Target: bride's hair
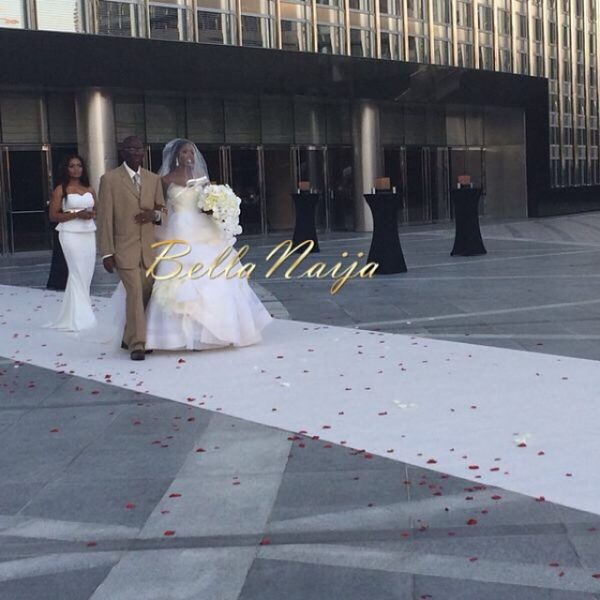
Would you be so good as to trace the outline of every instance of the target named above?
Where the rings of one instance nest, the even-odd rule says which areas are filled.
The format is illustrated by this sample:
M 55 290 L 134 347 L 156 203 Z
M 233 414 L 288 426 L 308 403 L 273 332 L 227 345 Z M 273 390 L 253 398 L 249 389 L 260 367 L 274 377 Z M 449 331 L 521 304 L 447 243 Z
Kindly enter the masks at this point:
M 193 178 L 197 178 L 205 176 L 208 177 L 208 171 L 206 163 L 201 153 L 193 142 L 184 138 L 176 138 L 167 143 L 163 150 L 163 161 L 158 173 L 161 177 L 167 175 L 173 171 L 178 167 L 178 158 L 181 150 L 186 144 L 192 146 L 194 153 Z

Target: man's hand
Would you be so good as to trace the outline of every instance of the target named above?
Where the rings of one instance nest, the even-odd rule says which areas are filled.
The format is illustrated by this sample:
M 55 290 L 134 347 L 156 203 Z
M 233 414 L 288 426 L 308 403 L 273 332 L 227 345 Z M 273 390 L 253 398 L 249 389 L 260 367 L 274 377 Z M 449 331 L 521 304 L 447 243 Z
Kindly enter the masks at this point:
M 105 270 L 109 273 L 113 273 L 116 267 L 114 256 L 108 256 L 103 259 L 103 265 Z
M 138 224 L 153 223 L 155 220 L 154 210 L 145 210 L 135 215 L 135 222 Z

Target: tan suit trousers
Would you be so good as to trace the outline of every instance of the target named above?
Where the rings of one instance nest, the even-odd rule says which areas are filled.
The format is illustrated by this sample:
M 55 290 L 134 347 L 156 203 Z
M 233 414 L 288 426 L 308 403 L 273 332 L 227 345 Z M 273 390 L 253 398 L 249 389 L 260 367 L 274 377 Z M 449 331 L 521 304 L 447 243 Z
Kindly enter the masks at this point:
M 146 269 L 141 265 L 136 269 L 118 269 L 118 273 L 126 291 L 126 324 L 123 337 L 123 341 L 128 347 L 130 351 L 145 348 L 146 336 L 146 330 L 145 309 L 150 297 L 154 280 L 151 276 L 146 278 Z

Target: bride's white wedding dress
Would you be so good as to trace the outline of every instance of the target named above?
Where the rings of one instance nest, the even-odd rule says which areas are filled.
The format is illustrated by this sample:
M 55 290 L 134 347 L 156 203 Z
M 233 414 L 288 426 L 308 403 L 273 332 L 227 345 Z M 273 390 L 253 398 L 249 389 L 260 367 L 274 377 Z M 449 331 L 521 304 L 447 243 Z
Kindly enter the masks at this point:
M 207 275 L 194 279 L 185 276 L 194 265 L 201 263 L 205 271 L 222 251 L 235 243 L 235 239 L 225 239 L 221 230 L 210 216 L 200 211 L 197 206 L 199 195 L 198 190 L 170 183 L 167 193 L 167 205 L 168 213 L 165 224 L 158 229 L 158 238 L 164 240 L 178 239 L 186 242 L 191 250 L 188 254 L 177 259 L 182 267 L 181 273 L 185 277 L 177 277 L 163 280 L 155 279 L 151 298 L 146 310 L 147 333 L 146 338 L 146 349 L 186 349 L 195 350 L 230 346 L 245 346 L 261 341 L 261 330 L 273 319 L 251 288 L 246 278 L 235 277 L 228 279 L 223 275 L 212 279 Z M 160 277 L 173 272 L 177 264 L 171 261 L 160 261 L 154 274 Z M 183 250 L 186 246 L 173 246 L 169 254 L 174 254 Z M 228 260 L 217 271 L 222 271 Z

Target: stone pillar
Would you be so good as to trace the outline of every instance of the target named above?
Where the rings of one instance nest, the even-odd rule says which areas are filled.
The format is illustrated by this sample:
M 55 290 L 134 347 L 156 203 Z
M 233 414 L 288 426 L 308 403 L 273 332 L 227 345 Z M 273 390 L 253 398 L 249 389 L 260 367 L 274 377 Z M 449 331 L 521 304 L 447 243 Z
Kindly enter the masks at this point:
M 90 183 L 94 189 L 98 191 L 100 177 L 107 171 L 117 166 L 118 162 L 113 99 L 111 94 L 101 89 L 90 89 L 78 93 L 76 97 L 76 112 L 78 143 L 78 151 L 87 163 L 90 179 Z
M 382 176 L 383 166 L 383 152 L 380 137 L 379 108 L 374 101 L 361 100 L 353 107 L 353 137 L 354 167 L 354 198 L 355 230 L 363 232 L 373 231 L 373 219 L 369 208 L 364 199 L 363 194 L 371 192 L 376 178 Z

